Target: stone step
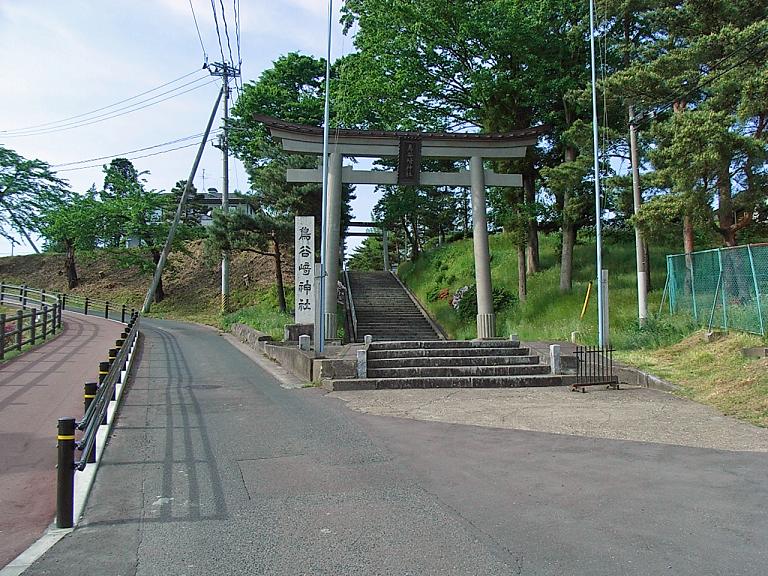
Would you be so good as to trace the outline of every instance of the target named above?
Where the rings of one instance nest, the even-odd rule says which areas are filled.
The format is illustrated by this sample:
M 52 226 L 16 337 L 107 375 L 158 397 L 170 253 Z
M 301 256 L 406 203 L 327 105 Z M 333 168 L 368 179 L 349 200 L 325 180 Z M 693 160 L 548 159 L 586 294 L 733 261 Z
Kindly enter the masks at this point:
M 526 348 L 441 348 L 447 341 L 442 340 L 427 342 L 435 346 L 432 348 L 419 348 L 390 350 L 379 348 L 372 351 L 371 347 L 375 345 L 386 347 L 392 344 L 400 344 L 400 342 L 377 342 L 375 339 L 369 348 L 367 356 L 369 360 L 390 359 L 402 359 L 436 357 L 468 357 L 491 356 L 527 356 L 531 352 Z
M 532 365 L 539 364 L 539 355 L 506 356 L 481 356 L 453 357 L 449 356 L 397 358 L 381 359 L 368 359 L 368 370 L 377 369 L 407 367 L 441 367 L 464 366 L 493 366 L 516 365 Z
M 551 375 L 532 375 L 528 376 L 486 376 L 415 378 L 383 378 L 345 379 L 333 380 L 331 384 L 333 391 L 393 389 L 442 388 L 499 388 L 506 387 L 511 388 L 557 386 L 570 385 L 575 383 L 575 376 Z
M 536 364 L 531 365 L 485 366 L 453 366 L 431 367 L 408 367 L 373 369 L 368 369 L 368 378 L 375 379 L 389 378 L 394 379 L 410 378 L 467 377 L 492 376 L 518 376 L 541 375 L 550 374 L 550 367 L 546 365 Z
M 474 340 L 456 341 L 458 340 L 444 341 L 441 346 L 437 346 L 432 342 L 425 342 L 423 346 L 419 346 L 418 343 L 409 342 L 398 345 L 400 343 L 391 343 L 386 346 L 386 350 L 399 350 L 421 348 L 429 348 L 474 349 L 491 348 L 520 349 L 520 342 L 517 340 L 511 340 L 495 339 L 493 340 Z M 374 343 L 368 350 L 378 350 L 381 348 Z

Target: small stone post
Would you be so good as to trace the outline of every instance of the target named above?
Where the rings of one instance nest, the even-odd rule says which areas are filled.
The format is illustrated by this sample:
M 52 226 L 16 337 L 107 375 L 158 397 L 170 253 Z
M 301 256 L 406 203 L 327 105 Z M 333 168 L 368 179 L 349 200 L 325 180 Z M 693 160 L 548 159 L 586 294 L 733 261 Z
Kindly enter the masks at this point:
M 558 344 L 553 344 L 549 346 L 550 352 L 550 360 L 551 374 L 557 375 L 562 373 L 561 362 L 561 346 Z
M 356 362 L 357 369 L 357 378 L 362 379 L 367 378 L 367 354 L 366 350 L 357 350 L 357 364 Z
M 299 343 L 298 345 L 300 350 L 306 352 L 310 351 L 310 345 L 311 339 L 309 335 L 300 335 L 298 339 Z
M 372 343 L 373 339 L 372 335 L 369 334 L 364 336 L 364 342 L 366 346 L 368 346 Z

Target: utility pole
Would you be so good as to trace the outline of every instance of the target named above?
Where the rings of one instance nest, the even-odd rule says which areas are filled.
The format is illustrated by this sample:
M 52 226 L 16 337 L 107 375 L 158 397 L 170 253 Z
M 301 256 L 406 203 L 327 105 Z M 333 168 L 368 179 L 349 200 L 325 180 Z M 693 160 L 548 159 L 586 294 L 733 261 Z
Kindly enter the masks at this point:
M 637 222 L 635 222 L 636 264 L 638 300 L 638 318 L 640 326 L 645 326 L 647 319 L 647 296 L 648 292 L 646 266 L 646 254 L 643 236 Z M 642 204 L 642 198 L 640 188 L 640 180 L 639 157 L 637 142 L 637 130 L 636 119 L 633 106 L 629 106 L 630 146 L 634 213 L 636 217 Z
M 142 310 L 145 314 L 150 311 L 152 302 L 164 268 L 186 201 L 193 184 L 194 178 L 207 142 L 224 90 L 221 90 L 218 95 L 201 142 L 183 193 L 178 205 L 177 210 L 162 252 L 155 271 L 152 282 L 146 295 Z
M 229 212 L 228 136 L 229 100 L 229 79 L 240 75 L 240 69 L 225 63 L 214 63 L 207 66 L 211 75 L 221 77 L 223 82 L 224 107 L 223 120 L 223 131 L 220 137 L 219 146 L 223 155 L 223 180 L 221 202 L 222 210 L 226 216 Z M 230 288 L 229 275 L 229 256 L 228 252 L 223 252 L 221 264 L 221 310 L 223 314 L 229 311 Z

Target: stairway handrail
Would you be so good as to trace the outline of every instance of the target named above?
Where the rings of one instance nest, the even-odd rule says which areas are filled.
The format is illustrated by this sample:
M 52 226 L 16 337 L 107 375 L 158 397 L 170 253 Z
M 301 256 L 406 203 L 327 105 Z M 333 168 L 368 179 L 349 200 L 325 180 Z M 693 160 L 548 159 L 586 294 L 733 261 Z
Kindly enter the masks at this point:
M 352 341 L 357 343 L 357 319 L 352 293 L 351 283 L 347 269 L 345 269 L 344 274 L 346 286 L 346 295 L 348 307 L 351 316 L 352 328 Z
M 428 312 L 421 303 L 395 273 L 388 271 L 402 288 L 436 333 L 441 340 L 448 340 L 449 338 L 442 328 L 434 321 Z

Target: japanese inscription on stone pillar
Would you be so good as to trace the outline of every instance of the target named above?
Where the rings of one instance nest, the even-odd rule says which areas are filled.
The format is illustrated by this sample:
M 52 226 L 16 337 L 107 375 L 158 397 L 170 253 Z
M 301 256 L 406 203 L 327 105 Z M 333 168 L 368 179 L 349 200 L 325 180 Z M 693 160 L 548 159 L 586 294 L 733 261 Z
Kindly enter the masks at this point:
M 315 311 L 316 301 L 315 294 L 316 288 L 315 284 L 314 229 L 314 216 L 296 216 L 295 221 L 295 323 L 300 324 L 313 324 L 315 320 Z

